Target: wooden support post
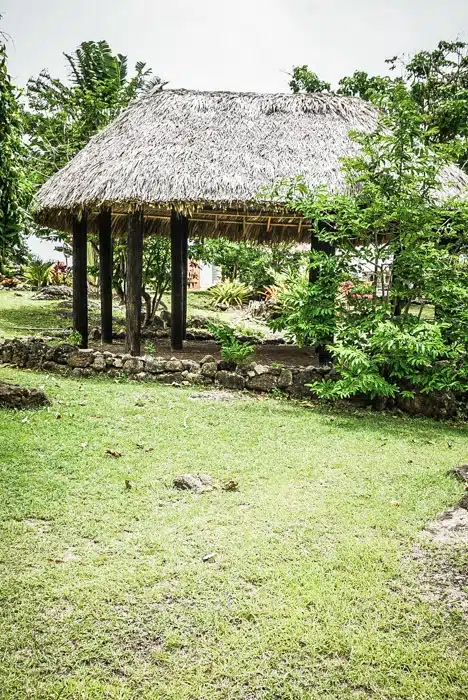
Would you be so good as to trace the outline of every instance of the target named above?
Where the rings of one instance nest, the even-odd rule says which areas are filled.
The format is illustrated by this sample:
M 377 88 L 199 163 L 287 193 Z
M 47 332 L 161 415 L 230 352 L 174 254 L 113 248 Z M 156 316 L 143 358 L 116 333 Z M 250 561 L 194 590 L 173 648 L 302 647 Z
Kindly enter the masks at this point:
M 127 248 L 128 252 L 126 286 L 126 351 L 135 356 L 140 355 L 141 345 L 141 302 L 142 280 L 143 245 L 143 225 L 144 223 L 143 214 L 140 210 L 129 214 L 128 221 L 128 229 Z
M 87 276 L 87 220 L 84 213 L 79 217 L 74 215 L 72 224 L 73 246 L 73 327 L 81 336 L 81 348 L 87 348 L 88 344 L 88 299 Z
M 319 240 L 316 236 L 314 232 L 312 232 L 311 239 L 311 251 L 317 251 L 325 253 L 329 255 L 335 255 L 336 250 L 334 246 L 327 242 Z M 319 345 L 316 349 L 320 363 L 331 363 L 331 355 L 325 344 L 323 345 Z M 309 284 L 313 284 L 317 281 L 319 274 L 319 270 L 316 268 L 309 268 Z M 333 337 L 327 338 L 327 344 L 333 344 Z
M 173 350 L 183 350 L 184 326 L 184 293 L 183 289 L 184 277 L 184 249 L 183 242 L 184 238 L 187 234 L 188 223 L 187 218 L 172 210 L 171 215 L 171 322 L 171 346 Z
M 187 318 L 187 303 L 188 281 L 188 217 L 182 217 L 182 268 L 183 278 L 182 282 L 183 294 L 183 339 L 186 340 Z
M 112 290 L 113 268 L 112 233 L 111 229 L 112 225 L 112 219 L 111 210 L 102 210 L 99 214 L 98 220 L 99 236 L 99 259 L 100 281 L 101 317 L 101 333 L 102 343 L 112 344 Z

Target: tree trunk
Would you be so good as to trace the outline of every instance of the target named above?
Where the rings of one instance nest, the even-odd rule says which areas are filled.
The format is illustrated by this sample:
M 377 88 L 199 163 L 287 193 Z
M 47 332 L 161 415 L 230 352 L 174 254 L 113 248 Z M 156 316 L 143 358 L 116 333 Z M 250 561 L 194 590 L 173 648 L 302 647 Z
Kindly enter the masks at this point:
M 317 251 L 325 253 L 329 255 L 335 255 L 335 247 L 329 243 L 318 239 L 314 233 L 311 234 L 311 251 Z M 330 363 L 332 358 L 330 352 L 326 346 L 327 344 L 332 345 L 334 340 L 332 335 L 325 343 L 316 347 L 316 351 L 320 363 Z M 313 284 L 318 280 L 319 271 L 315 268 L 310 268 L 309 273 L 309 284 Z
M 145 310 L 144 327 L 147 327 L 150 323 L 153 317 L 153 307 L 154 307 L 151 296 L 145 289 L 142 289 L 142 296 L 145 306 Z

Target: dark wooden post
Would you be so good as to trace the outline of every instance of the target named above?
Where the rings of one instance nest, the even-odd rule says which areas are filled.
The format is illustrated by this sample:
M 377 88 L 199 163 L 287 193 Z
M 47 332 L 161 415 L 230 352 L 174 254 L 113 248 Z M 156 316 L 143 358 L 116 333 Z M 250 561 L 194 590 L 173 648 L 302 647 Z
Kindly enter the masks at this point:
M 332 244 L 318 239 L 313 231 L 311 238 L 311 251 L 317 251 L 325 253 L 329 255 L 335 255 L 336 249 Z M 329 363 L 331 360 L 331 353 L 327 350 L 326 345 L 319 345 L 316 349 L 318 356 L 319 362 L 324 363 Z M 309 283 L 312 284 L 317 281 L 319 274 L 318 268 L 309 268 Z M 328 344 L 333 344 L 333 337 L 328 338 Z
M 188 229 L 188 221 L 186 217 L 172 210 L 171 215 L 171 323 L 171 345 L 173 350 L 183 350 L 184 325 L 184 238 L 186 238 Z
M 144 223 L 143 214 L 140 210 L 129 214 L 128 221 L 128 228 L 127 249 L 128 253 L 126 283 L 126 351 L 135 356 L 140 355 L 141 345 L 141 302 L 142 280 L 143 242 L 143 225 Z
M 85 213 L 80 216 L 73 216 L 72 226 L 73 244 L 73 327 L 81 336 L 81 348 L 87 348 L 88 344 L 88 299 L 87 276 L 87 221 Z
M 186 340 L 187 318 L 187 303 L 188 281 L 188 230 L 189 226 L 187 217 L 182 217 L 182 262 L 183 270 L 182 268 L 183 276 L 182 284 L 183 290 L 183 339 Z
M 98 219 L 99 237 L 99 258 L 100 280 L 101 318 L 101 337 L 103 343 L 112 343 L 112 290 L 113 268 L 112 233 L 111 229 L 112 225 L 112 219 L 111 210 L 102 210 L 99 215 Z

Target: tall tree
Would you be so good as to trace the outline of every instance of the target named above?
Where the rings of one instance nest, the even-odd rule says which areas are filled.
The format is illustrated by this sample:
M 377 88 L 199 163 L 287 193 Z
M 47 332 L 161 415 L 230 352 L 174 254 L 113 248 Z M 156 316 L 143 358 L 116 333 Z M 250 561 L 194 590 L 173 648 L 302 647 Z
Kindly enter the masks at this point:
M 7 53 L 4 35 L 0 31 L 0 272 L 9 255 L 20 245 L 22 227 L 25 211 L 24 207 L 27 197 L 28 185 L 25 173 L 25 150 L 22 138 L 23 134 L 21 114 L 18 103 L 18 91 L 13 84 L 7 68 Z
M 25 114 L 26 128 L 31 154 L 30 164 L 32 177 L 36 185 L 40 185 L 84 147 L 91 137 L 116 117 L 122 109 L 144 92 L 163 84 L 142 61 L 135 64 L 133 75 L 129 75 L 127 57 L 121 54 L 114 54 L 106 41 L 83 41 L 73 54 L 64 54 L 68 69 L 68 82 L 53 77 L 46 71 L 42 71 L 37 78 L 31 78 L 27 85 Z
M 310 71 L 307 65 L 300 66 L 294 66 L 291 75 L 290 73 L 291 79 L 289 85 L 294 93 L 303 92 L 311 93 L 327 91 L 331 91 L 331 84 L 321 80 L 316 73 Z
M 365 100 L 379 102 L 395 83 L 401 83 L 405 85 L 410 95 L 424 116 L 427 127 L 425 131 L 425 138 L 428 143 L 442 143 L 454 145 L 458 152 L 458 161 L 461 167 L 468 171 L 468 43 L 460 41 L 440 41 L 433 51 L 421 51 L 410 57 L 394 57 L 386 60 L 389 69 L 394 72 L 400 69 L 400 75 L 395 78 L 388 76 L 372 76 L 363 71 L 356 71 L 350 76 L 343 77 L 339 82 L 335 93 L 350 96 L 358 96 Z M 292 79 L 289 84 L 293 92 L 312 92 L 332 90 L 330 84 L 320 80 L 314 72 L 305 65 L 293 68 Z
M 433 142 L 450 143 L 458 146 L 459 154 L 459 164 L 468 171 L 468 43 L 460 41 L 440 41 L 435 51 L 420 51 L 408 59 L 395 57 L 387 61 L 392 71 L 402 67 L 403 78 L 409 89 L 411 95 L 421 110 L 425 114 L 429 129 L 429 137 Z
M 164 83 L 142 62 L 137 62 L 130 76 L 127 57 L 121 54 L 114 54 L 106 41 L 85 41 L 73 53 L 64 55 L 68 70 L 68 82 L 52 77 L 46 70 L 28 82 L 26 93 L 25 122 L 30 151 L 30 177 L 36 188 L 65 164 L 89 142 L 90 138 L 118 116 L 120 112 L 139 96 L 152 89 L 163 87 Z M 164 239 L 159 247 L 145 242 L 145 285 L 154 289 L 154 298 L 150 297 L 145 286 L 144 295 L 148 321 L 159 304 L 167 275 L 168 240 Z M 114 248 L 114 287 L 121 297 L 125 296 L 122 280 L 125 276 L 127 260 L 124 246 L 117 244 Z M 55 238 L 63 238 L 62 234 L 41 230 L 40 235 Z M 91 236 L 91 245 L 97 251 L 97 241 Z

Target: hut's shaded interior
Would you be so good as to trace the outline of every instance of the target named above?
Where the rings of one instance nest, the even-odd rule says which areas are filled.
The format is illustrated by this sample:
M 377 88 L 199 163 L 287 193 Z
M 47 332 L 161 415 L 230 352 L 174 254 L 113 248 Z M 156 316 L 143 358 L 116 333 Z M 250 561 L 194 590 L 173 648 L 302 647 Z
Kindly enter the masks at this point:
M 256 241 L 260 244 L 289 241 L 319 245 L 312 237 L 306 221 L 287 212 L 282 202 L 269 200 L 264 193 L 279 182 L 300 176 L 308 187 L 325 186 L 332 192 L 347 191 L 340 160 L 356 153 L 358 146 L 349 135 L 350 130 L 373 131 L 379 115 L 375 107 L 359 99 L 328 94 L 267 94 L 158 90 L 137 101 L 97 135 L 63 168 L 48 180 L 38 193 L 35 217 L 41 225 L 73 233 L 73 285 L 74 325 L 86 346 L 88 331 L 86 258 L 87 233 L 92 232 L 99 235 L 102 333 L 103 342 L 112 342 L 112 238 L 126 236 L 128 248 L 127 297 L 127 350 L 133 354 L 140 354 L 141 316 L 142 251 L 144 235 L 168 235 L 171 240 L 172 283 L 172 348 L 181 350 L 185 333 L 188 237 L 225 237 L 236 240 Z M 444 196 L 457 194 L 468 187 L 468 176 L 454 166 L 444 170 L 442 181 Z
M 314 239 L 304 218 L 277 214 L 244 215 L 238 212 L 227 213 L 225 218 L 222 212 L 195 214 L 195 221 L 173 208 L 170 215 L 160 216 L 164 223 L 156 235 L 169 234 L 171 246 L 171 345 L 174 350 L 182 349 L 186 330 L 187 300 L 188 241 L 191 236 L 196 236 L 197 216 L 203 216 L 203 226 L 209 222 L 218 235 L 237 240 L 254 240 L 261 244 L 294 240 L 300 242 L 309 241 L 312 247 L 323 248 L 324 244 Z M 126 350 L 134 355 L 139 355 L 141 348 L 141 302 L 143 243 L 145 235 L 154 235 L 141 208 L 135 206 L 134 211 L 125 216 L 128 257 L 126 287 Z M 117 236 L 122 237 L 120 226 L 122 218 L 119 214 L 115 217 L 111 209 L 105 207 L 95 218 L 93 232 L 97 232 L 99 243 L 99 271 L 101 306 L 101 330 L 103 343 L 112 343 L 112 252 L 115 224 L 117 219 Z M 86 348 L 88 335 L 87 266 L 88 217 L 86 211 L 71 216 L 71 224 L 73 244 L 73 312 L 74 328 L 79 332 Z M 245 235 L 248 225 L 256 235 Z

